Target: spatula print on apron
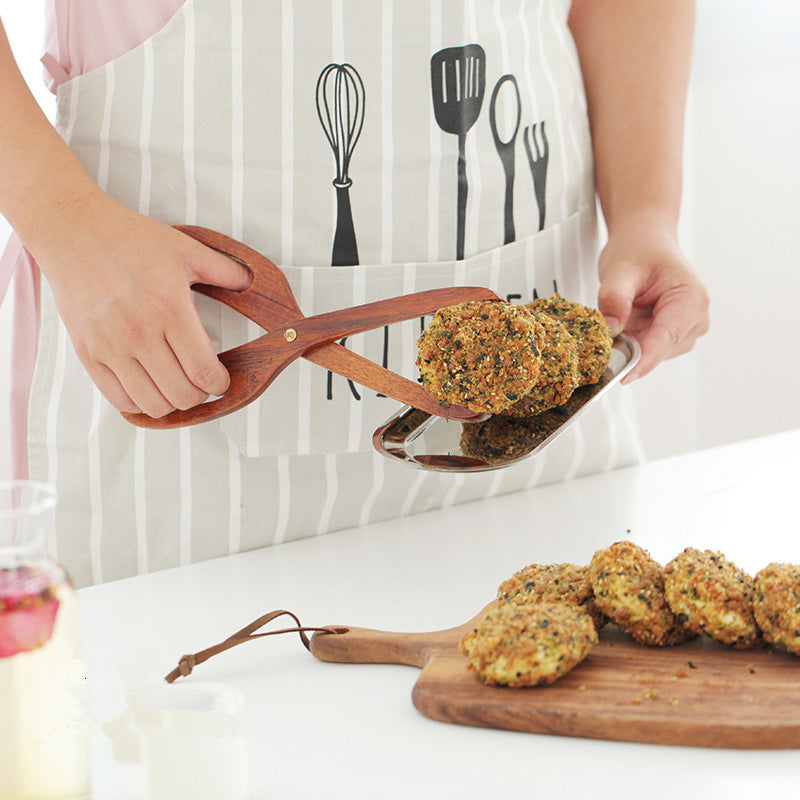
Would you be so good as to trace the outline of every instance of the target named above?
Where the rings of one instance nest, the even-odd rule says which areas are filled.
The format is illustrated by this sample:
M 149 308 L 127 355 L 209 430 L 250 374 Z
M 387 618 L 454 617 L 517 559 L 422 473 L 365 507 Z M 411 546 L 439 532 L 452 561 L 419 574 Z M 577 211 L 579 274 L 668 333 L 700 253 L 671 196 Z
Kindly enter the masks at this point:
M 464 247 L 468 188 L 466 154 L 466 136 L 477 120 L 481 110 L 485 90 L 486 56 L 482 47 L 476 43 L 437 51 L 431 58 L 431 86 L 434 111 L 438 125 L 446 133 L 456 135 L 458 143 L 457 169 L 458 173 L 458 204 L 456 260 L 464 259 Z
M 456 260 L 464 258 L 464 245 L 468 188 L 467 165 L 465 151 L 467 134 L 477 121 L 480 115 L 485 91 L 486 69 L 486 52 L 481 45 L 473 43 L 462 46 L 447 48 L 434 54 L 431 59 L 431 87 L 434 112 L 438 126 L 446 133 L 458 136 L 458 187 Z M 515 241 L 514 210 L 515 147 L 522 111 L 520 94 L 516 77 L 508 72 L 499 78 L 492 92 L 489 111 L 492 136 L 505 176 L 503 245 Z M 539 215 L 539 230 L 544 229 L 546 176 L 548 163 L 547 141 L 544 131 L 544 122 L 540 122 L 543 147 L 542 154 L 535 139 L 536 125 L 524 129 L 524 144 L 533 179 L 535 197 Z M 504 139 L 499 132 L 497 105 L 501 90 L 507 84 L 513 88 L 515 118 L 510 136 Z M 529 136 L 534 142 L 536 157 L 532 154 Z

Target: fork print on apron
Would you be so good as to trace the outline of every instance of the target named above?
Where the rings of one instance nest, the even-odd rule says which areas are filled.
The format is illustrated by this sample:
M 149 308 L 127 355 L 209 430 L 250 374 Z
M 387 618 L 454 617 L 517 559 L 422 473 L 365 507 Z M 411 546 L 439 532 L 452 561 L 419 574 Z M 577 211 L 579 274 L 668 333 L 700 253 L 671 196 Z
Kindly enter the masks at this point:
M 122 57 L 59 88 L 57 125 L 100 186 L 130 207 L 170 224 L 185 223 L 216 229 L 258 250 L 282 267 L 306 316 L 439 286 L 481 285 L 520 303 L 557 290 L 573 300 L 595 304 L 597 236 L 588 123 L 577 57 L 566 24 L 568 0 L 342 0 L 312 4 L 295 0 L 189 0 L 159 33 Z M 371 448 L 371 432 L 397 409 L 396 403 L 303 361 L 293 364 L 256 403 L 220 420 L 177 431 L 153 431 L 132 427 L 98 394 L 79 364 L 47 288 L 43 287 L 42 330 L 30 414 L 30 475 L 56 484 L 61 496 L 53 551 L 81 586 L 609 469 L 638 459 L 638 447 L 622 393 L 613 393 L 542 458 L 504 470 L 469 476 L 417 471 L 386 461 Z M 415 380 L 416 340 L 426 320 L 409 321 L 349 338 L 346 347 Z M 218 352 L 259 335 L 255 326 L 207 297 L 196 296 L 196 306 Z M 497 141 L 514 144 L 515 181 L 498 154 Z M 456 123 L 444 103 L 479 106 Z M 490 118 L 487 99 L 500 82 Z

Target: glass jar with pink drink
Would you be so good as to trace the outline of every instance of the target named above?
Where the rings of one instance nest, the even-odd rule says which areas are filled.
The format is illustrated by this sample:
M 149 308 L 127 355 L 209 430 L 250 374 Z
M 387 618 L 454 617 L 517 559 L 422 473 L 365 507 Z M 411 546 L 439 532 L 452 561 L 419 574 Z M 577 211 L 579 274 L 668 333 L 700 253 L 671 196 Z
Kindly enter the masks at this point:
M 86 675 L 79 654 L 76 594 L 65 571 L 47 554 L 47 543 L 54 526 L 55 490 L 46 484 L 27 481 L 0 483 L 0 732 L 0 800 L 76 800 L 89 797 L 89 727 L 80 706 Z

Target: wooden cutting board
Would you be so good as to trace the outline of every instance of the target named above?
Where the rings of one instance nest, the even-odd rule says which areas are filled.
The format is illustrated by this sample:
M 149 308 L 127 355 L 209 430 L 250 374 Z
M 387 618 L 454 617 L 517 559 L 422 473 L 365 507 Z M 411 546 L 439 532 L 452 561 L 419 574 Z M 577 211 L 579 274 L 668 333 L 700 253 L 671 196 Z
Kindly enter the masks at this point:
M 310 651 L 320 660 L 332 662 L 404 664 L 423 668 L 411 694 L 415 707 L 427 717 L 451 723 L 538 733 L 657 744 L 746 749 L 800 749 L 800 658 L 768 649 L 741 652 L 701 638 L 672 648 L 643 647 L 609 625 L 601 633 L 599 642 L 580 666 L 550 686 L 516 689 L 485 686 L 467 667 L 466 659 L 458 651 L 458 641 L 490 607 L 468 622 L 449 630 L 421 633 L 397 633 L 350 627 L 346 634 L 313 634 Z

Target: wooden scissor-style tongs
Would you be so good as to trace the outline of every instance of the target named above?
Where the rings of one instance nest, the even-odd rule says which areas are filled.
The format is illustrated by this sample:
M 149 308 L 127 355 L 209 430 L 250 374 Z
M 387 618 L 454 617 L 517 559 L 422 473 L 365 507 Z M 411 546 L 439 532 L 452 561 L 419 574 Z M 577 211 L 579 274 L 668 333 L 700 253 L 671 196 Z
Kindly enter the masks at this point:
M 434 312 L 443 307 L 470 300 L 498 300 L 493 291 L 479 287 L 452 287 L 430 290 L 304 318 L 282 271 L 258 252 L 223 234 L 202 227 L 176 226 L 179 230 L 211 248 L 228 255 L 248 267 L 253 275 L 251 286 L 240 292 L 199 284 L 194 289 L 227 305 L 269 332 L 256 339 L 218 355 L 230 375 L 230 385 L 224 396 L 186 410 L 176 410 L 158 419 L 142 414 L 123 414 L 127 420 L 138 426 L 152 428 L 174 428 L 212 420 L 241 409 L 262 394 L 287 365 L 301 356 L 316 364 L 387 396 L 431 414 L 466 421 L 478 421 L 486 416 L 459 407 L 440 405 L 430 397 L 420 385 L 378 365 L 338 344 L 335 340 L 361 332 Z

